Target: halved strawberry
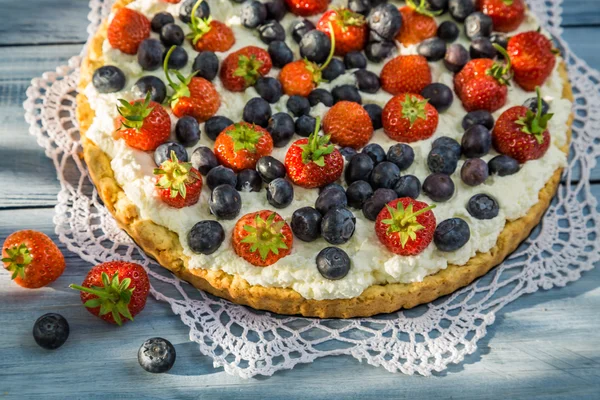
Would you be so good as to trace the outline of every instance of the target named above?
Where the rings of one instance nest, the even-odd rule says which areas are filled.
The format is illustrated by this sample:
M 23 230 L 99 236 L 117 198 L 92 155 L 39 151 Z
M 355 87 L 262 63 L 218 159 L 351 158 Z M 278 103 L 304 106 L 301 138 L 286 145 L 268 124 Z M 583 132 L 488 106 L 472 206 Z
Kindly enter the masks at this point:
M 170 158 L 164 161 L 159 168 L 154 169 L 154 174 L 156 177 L 156 185 L 158 193 L 163 202 L 174 208 L 181 208 L 193 205 L 198 202 L 201 192 L 203 184 L 202 178 L 198 170 L 192 167 L 191 163 L 180 162 L 177 157 L 174 151 L 171 151 Z

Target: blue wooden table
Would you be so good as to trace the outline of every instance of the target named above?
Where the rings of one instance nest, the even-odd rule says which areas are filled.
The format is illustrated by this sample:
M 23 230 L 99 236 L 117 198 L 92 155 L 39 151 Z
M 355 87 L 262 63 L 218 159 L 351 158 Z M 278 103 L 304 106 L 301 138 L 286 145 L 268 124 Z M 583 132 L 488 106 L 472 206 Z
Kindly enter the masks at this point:
M 362 364 L 349 357 L 331 357 L 265 378 L 243 380 L 213 368 L 211 359 L 201 355 L 195 344 L 189 341 L 187 329 L 171 311 L 167 304 L 150 299 L 144 312 L 132 323 L 119 328 L 100 323 L 84 310 L 77 295 L 66 286 L 72 282 L 81 282 L 90 266 L 60 245 L 68 261 L 65 273 L 50 287 L 34 291 L 21 289 L 11 282 L 6 273 L 0 274 L 0 399 L 17 398 L 176 398 L 226 399 L 233 398 L 380 398 L 384 399 L 407 398 L 505 399 L 522 398 L 600 398 L 600 267 L 588 272 L 579 280 L 565 287 L 521 297 L 500 312 L 485 338 L 478 343 L 478 350 L 462 363 L 432 377 L 404 376 Z M 0 239 L 19 229 L 40 229 L 57 241 L 52 220 L 59 185 L 52 165 L 30 135 L 23 117 L 22 102 L 31 79 L 66 62 L 70 57 L 79 53 L 86 36 L 87 1 L 81 0 L 0 0 L 3 17 L 0 33 Z M 564 6 L 564 36 L 574 51 L 595 68 L 600 68 L 600 0 L 566 0 Z M 168 374 L 156 375 L 146 373 L 137 365 L 136 355 L 139 344 L 151 336 L 162 336 L 172 341 L 177 348 L 177 364 Z M 36 317 L 47 312 L 60 312 L 70 321 L 72 335 L 62 348 L 53 352 L 44 351 L 33 342 L 31 329 Z M 600 199 L 600 167 L 592 175 L 596 197 Z

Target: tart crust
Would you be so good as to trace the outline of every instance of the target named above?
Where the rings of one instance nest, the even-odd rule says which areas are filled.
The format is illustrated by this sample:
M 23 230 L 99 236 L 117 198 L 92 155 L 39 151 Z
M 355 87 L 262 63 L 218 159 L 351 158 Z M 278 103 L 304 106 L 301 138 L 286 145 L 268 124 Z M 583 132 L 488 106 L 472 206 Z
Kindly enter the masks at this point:
M 539 200 L 524 217 L 507 222 L 494 247 L 486 253 L 478 253 L 462 266 L 450 265 L 445 269 L 426 277 L 420 282 L 371 285 L 356 297 L 348 299 L 317 300 L 304 298 L 293 289 L 251 285 L 241 277 L 219 270 L 187 269 L 188 258 L 184 253 L 177 234 L 162 226 L 141 218 L 138 209 L 126 195 L 115 179 L 109 156 L 84 136 L 95 115 L 82 91 L 90 83 L 94 70 L 103 65 L 102 45 L 106 37 L 107 22 L 103 23 L 89 44 L 88 53 L 82 63 L 79 86 L 80 92 L 77 97 L 77 118 L 79 123 L 84 156 L 92 180 L 96 186 L 100 197 L 121 228 L 125 230 L 141 248 L 178 277 L 207 292 L 239 304 L 283 314 L 299 314 L 309 317 L 332 318 L 346 318 L 388 313 L 404 308 L 411 308 L 451 293 L 469 284 L 502 262 L 530 233 L 539 222 L 547 209 L 560 183 L 562 168 L 556 170 L 539 194 Z M 573 101 L 571 86 L 568 79 L 565 62 L 560 64 L 560 75 L 564 82 L 563 97 Z M 561 149 L 568 154 L 573 117 L 571 113 L 568 123 L 567 144 Z M 113 7 L 119 9 L 134 0 L 118 0 Z

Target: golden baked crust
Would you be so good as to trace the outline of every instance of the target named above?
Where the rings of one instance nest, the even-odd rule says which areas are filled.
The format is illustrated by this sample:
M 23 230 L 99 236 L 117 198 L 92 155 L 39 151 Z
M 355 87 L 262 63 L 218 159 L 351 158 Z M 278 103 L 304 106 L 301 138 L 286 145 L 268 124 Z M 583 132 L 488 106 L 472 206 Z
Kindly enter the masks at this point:
M 241 277 L 228 274 L 219 270 L 187 269 L 188 258 L 184 253 L 177 234 L 149 220 L 145 220 L 140 217 L 138 208 L 129 200 L 115 179 L 109 157 L 84 135 L 94 119 L 94 112 L 90 107 L 86 96 L 81 93 L 77 97 L 77 118 L 79 122 L 84 156 L 91 177 L 103 202 L 121 227 L 150 255 L 164 267 L 201 290 L 237 303 L 282 314 L 300 314 L 305 316 L 325 318 L 346 318 L 392 312 L 402 308 L 410 308 L 433 300 L 467 285 L 503 261 L 529 234 L 540 221 L 559 185 L 562 169 L 556 170 L 539 194 L 539 201 L 523 218 L 507 222 L 494 247 L 486 253 L 479 253 L 462 266 L 450 265 L 445 269 L 427 277 L 421 282 L 406 284 L 401 283 L 369 286 L 359 297 L 347 299 L 321 300 L 306 299 L 292 289 L 251 285 Z M 94 70 L 102 65 L 102 44 L 106 36 L 106 22 L 100 28 L 89 45 L 88 54 L 82 64 L 79 88 L 83 89 L 90 81 Z M 560 67 L 560 74 L 565 82 L 563 97 L 572 100 L 573 98 L 564 63 Z M 114 7 L 122 7 L 133 0 L 118 0 Z M 569 120 L 568 143 L 571 136 L 570 127 L 573 115 Z M 562 150 L 568 153 L 568 144 Z

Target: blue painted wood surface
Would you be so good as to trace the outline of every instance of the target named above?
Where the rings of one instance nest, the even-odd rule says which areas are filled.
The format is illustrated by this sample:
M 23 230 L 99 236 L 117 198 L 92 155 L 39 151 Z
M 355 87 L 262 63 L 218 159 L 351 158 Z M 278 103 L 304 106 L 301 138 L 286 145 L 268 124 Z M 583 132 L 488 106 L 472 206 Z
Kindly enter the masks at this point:
M 430 378 L 395 374 L 360 363 L 349 357 L 331 357 L 265 378 L 242 380 L 213 367 L 210 359 L 200 354 L 195 344 L 189 341 L 187 329 L 165 304 L 150 299 L 146 308 L 134 323 L 118 328 L 99 323 L 82 308 L 77 295 L 66 287 L 68 283 L 81 281 L 90 266 L 60 245 L 67 259 L 67 270 L 52 286 L 36 291 L 27 291 L 11 283 L 3 271 L 0 278 L 0 399 L 9 398 L 199 398 L 203 399 L 258 398 L 299 398 L 308 399 L 331 398 L 454 398 L 463 399 L 564 398 L 600 398 L 600 290 L 600 269 L 592 270 L 581 279 L 565 287 L 523 296 L 502 310 L 484 338 L 478 344 L 478 351 L 460 364 Z M 58 186 L 52 165 L 27 131 L 21 105 L 31 78 L 53 69 L 80 51 L 80 44 L 85 38 L 87 2 L 63 0 L 0 1 L 4 16 L 0 29 L 0 219 L 0 241 L 13 231 L 24 228 L 43 230 L 57 242 L 52 219 Z M 596 68 L 600 68 L 600 0 L 567 0 L 565 4 L 565 38 L 575 52 Z M 176 365 L 167 375 L 146 374 L 137 364 L 136 352 L 142 341 L 151 336 L 164 336 L 175 344 L 178 356 Z M 72 329 L 69 341 L 58 351 L 47 353 L 36 346 L 31 336 L 31 326 L 39 315 L 52 311 L 59 312 L 69 320 Z M 594 193 L 600 200 L 600 185 L 594 185 Z M 593 175 L 594 182 L 600 178 L 600 168 Z

